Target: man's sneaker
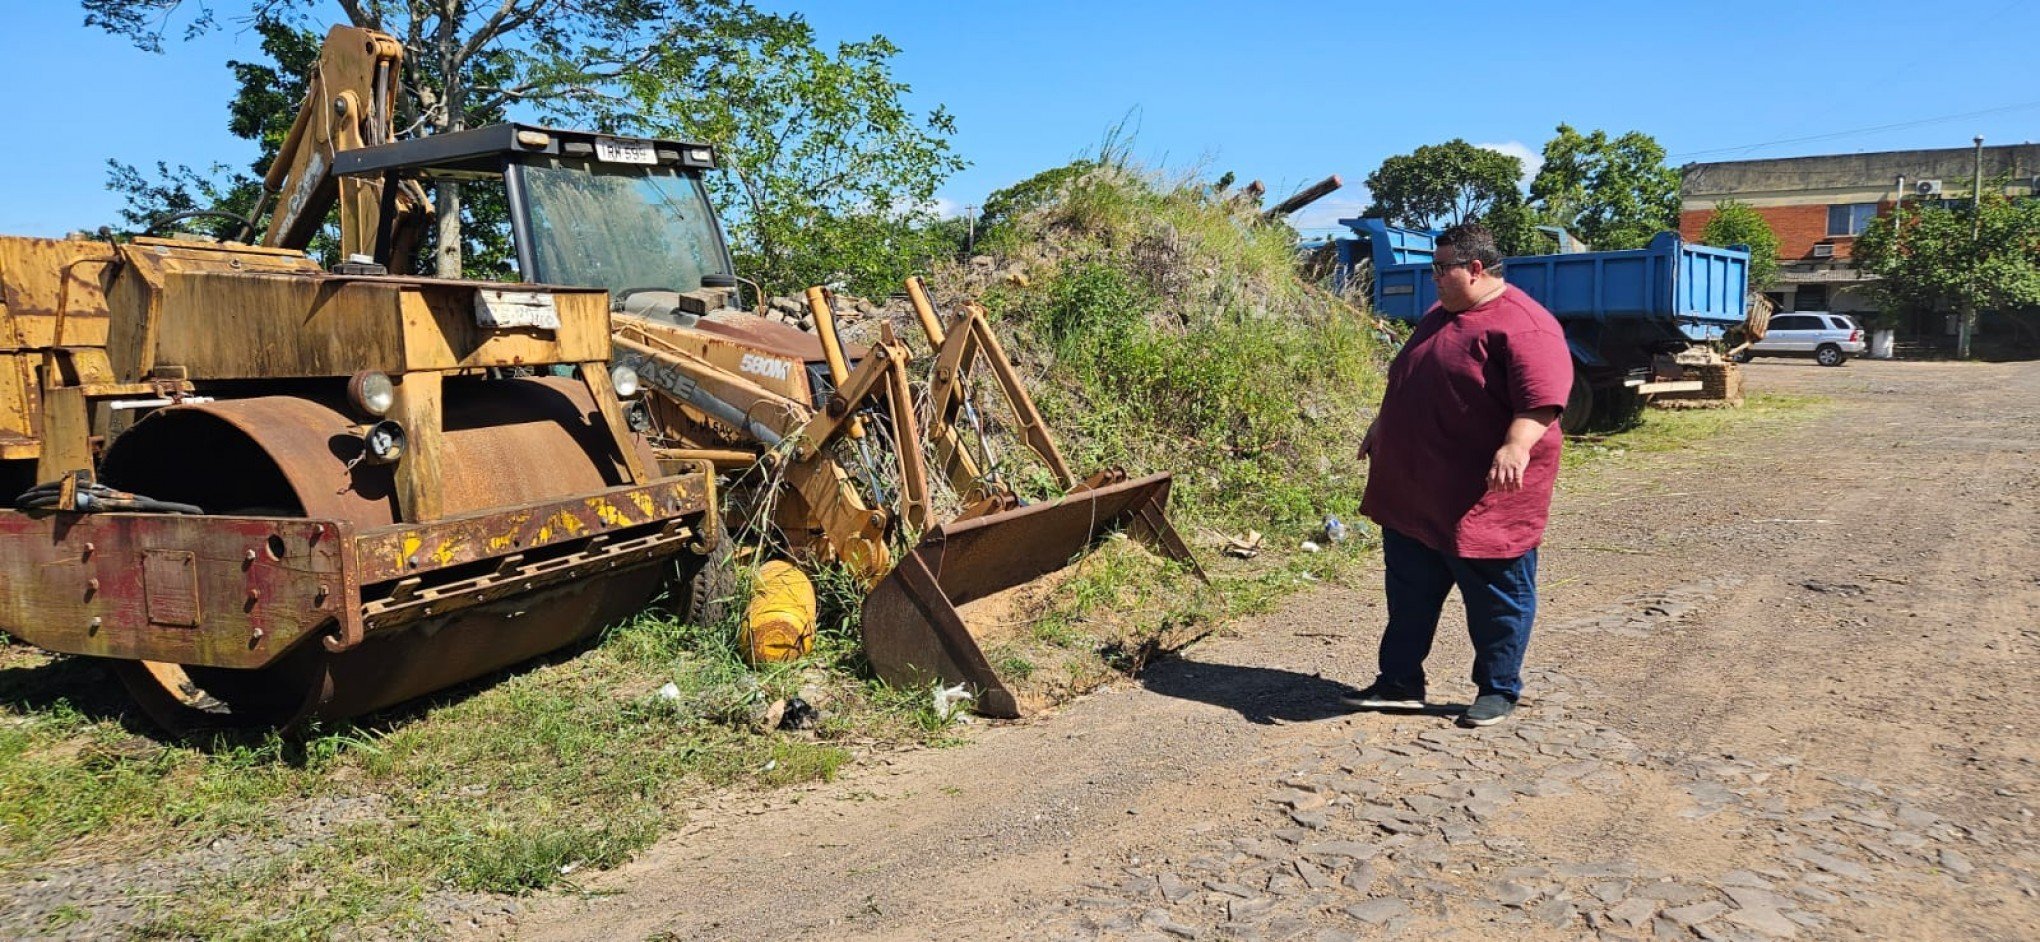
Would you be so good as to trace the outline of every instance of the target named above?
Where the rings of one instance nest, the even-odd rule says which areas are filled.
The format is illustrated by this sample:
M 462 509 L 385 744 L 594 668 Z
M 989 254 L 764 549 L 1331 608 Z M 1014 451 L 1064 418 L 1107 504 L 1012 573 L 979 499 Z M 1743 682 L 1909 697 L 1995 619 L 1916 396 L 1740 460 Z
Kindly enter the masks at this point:
M 1492 725 L 1500 722 L 1515 710 L 1516 704 L 1506 696 L 1499 694 L 1486 694 L 1478 697 L 1460 718 L 1459 724 L 1470 727 L 1482 727 Z
M 1394 685 L 1378 679 L 1365 689 L 1341 695 L 1340 700 L 1346 706 L 1363 709 L 1420 709 L 1424 707 L 1424 692 L 1421 688 L 1413 689 Z

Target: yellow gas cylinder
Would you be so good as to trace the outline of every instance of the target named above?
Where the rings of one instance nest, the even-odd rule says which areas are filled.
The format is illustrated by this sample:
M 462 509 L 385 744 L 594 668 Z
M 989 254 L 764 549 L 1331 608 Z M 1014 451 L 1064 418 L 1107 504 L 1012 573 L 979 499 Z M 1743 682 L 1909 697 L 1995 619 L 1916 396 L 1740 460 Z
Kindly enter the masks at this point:
M 783 560 L 772 560 L 764 564 L 757 573 L 745 620 L 739 632 L 739 645 L 747 661 L 755 665 L 795 660 L 808 654 L 812 648 L 817 618 L 816 598 L 812 582 L 799 568 Z

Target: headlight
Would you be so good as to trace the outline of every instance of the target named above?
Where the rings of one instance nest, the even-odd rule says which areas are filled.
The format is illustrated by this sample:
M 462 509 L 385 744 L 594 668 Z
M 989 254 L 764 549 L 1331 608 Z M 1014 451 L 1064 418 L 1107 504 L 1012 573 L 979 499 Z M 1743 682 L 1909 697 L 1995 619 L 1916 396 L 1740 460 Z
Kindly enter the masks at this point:
M 637 371 L 627 364 L 617 364 L 611 368 L 610 376 L 613 387 L 618 397 L 627 399 L 636 396 L 640 387 L 640 381 Z
M 377 371 L 363 371 L 355 374 L 349 381 L 348 396 L 351 404 L 367 416 L 379 418 L 387 414 L 394 402 L 394 383 L 388 375 Z
M 364 457 L 370 464 L 389 464 L 397 462 L 403 455 L 408 439 L 402 427 L 395 421 L 385 420 L 368 427 L 363 436 Z

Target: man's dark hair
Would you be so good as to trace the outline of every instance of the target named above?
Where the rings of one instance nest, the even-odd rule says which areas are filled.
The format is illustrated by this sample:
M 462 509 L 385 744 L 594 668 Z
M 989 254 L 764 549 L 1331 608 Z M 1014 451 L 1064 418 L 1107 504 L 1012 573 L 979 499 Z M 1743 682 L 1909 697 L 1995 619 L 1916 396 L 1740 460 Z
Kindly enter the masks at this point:
M 1436 247 L 1452 246 L 1456 251 L 1457 259 L 1461 261 L 1479 260 L 1487 271 L 1496 272 L 1500 270 L 1503 258 L 1491 230 L 1479 223 L 1466 223 L 1447 228 L 1433 241 Z

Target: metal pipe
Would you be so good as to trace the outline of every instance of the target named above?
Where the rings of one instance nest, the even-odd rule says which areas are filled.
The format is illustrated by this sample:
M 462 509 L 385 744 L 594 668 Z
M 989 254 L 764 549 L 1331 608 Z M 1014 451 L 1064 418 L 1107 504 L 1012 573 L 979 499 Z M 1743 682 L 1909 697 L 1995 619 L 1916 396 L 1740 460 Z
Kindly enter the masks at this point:
M 945 335 L 931 301 L 927 294 L 923 280 L 918 276 L 909 276 L 904 283 L 913 309 L 933 348 L 939 351 L 945 340 Z
M 840 389 L 848 379 L 848 368 L 835 318 L 827 297 L 826 289 L 817 286 L 807 289 L 806 296 L 815 324 L 815 331 L 823 349 L 824 356 L 833 385 Z M 860 439 L 864 436 L 861 420 L 852 419 L 847 432 L 852 439 Z
M 199 396 L 190 396 L 179 399 L 163 398 L 116 400 L 107 403 L 108 407 L 115 411 L 163 407 L 184 404 L 195 404 L 215 401 L 213 397 Z

